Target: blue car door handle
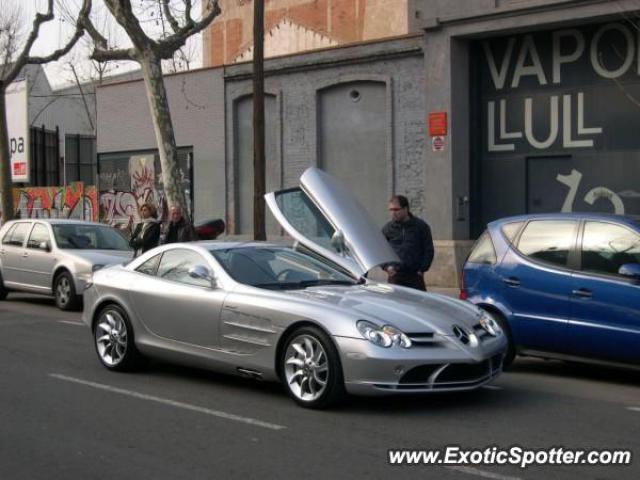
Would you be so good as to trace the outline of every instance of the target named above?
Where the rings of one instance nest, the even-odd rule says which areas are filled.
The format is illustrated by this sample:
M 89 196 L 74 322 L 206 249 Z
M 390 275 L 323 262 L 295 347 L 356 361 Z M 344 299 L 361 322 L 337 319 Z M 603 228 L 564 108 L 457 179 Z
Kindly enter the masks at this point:
M 580 289 L 576 289 L 572 291 L 573 295 L 580 297 L 587 298 L 591 298 L 593 294 L 592 295 L 592 291 L 587 289 L 582 288 Z
M 520 285 L 520 281 L 518 278 L 514 277 L 506 277 L 508 278 L 503 277 L 502 279 L 504 283 L 512 287 L 519 287 Z

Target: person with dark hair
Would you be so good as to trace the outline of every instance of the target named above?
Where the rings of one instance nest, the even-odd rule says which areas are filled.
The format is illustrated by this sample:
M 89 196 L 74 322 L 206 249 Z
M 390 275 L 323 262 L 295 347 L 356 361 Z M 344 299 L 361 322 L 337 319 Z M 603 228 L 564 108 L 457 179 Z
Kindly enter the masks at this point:
M 391 219 L 383 228 L 382 232 L 401 261 L 400 263 L 385 264 L 384 268 L 388 275 L 389 283 L 396 284 L 426 291 L 426 286 L 424 280 L 424 273 L 429 270 L 434 256 L 434 249 L 431 230 L 428 224 L 411 213 L 408 199 L 402 195 L 394 195 L 389 201 L 389 211 L 391 215 Z
M 191 224 L 186 221 L 183 215 L 181 207 L 177 206 L 170 207 L 170 217 L 168 222 L 164 226 L 162 237 L 162 244 L 166 244 L 180 242 L 188 242 L 196 240 L 198 239 Z
M 134 256 L 144 253 L 158 245 L 160 236 L 160 226 L 156 219 L 157 214 L 154 206 L 145 202 L 139 209 L 141 220 L 136 226 L 131 236 L 129 244 L 134 250 Z

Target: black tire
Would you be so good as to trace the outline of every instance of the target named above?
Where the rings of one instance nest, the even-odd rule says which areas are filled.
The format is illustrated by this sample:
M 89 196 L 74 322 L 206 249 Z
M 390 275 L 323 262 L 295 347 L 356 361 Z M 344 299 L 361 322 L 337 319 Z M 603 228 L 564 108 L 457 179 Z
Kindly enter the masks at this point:
M 72 275 L 68 271 L 64 271 L 59 274 L 55 278 L 53 291 L 56 305 L 60 310 L 67 311 L 75 311 L 80 309 L 82 305 L 82 297 L 76 294 L 75 285 Z
M 511 331 L 507 321 L 502 314 L 501 314 L 492 310 L 487 312 L 489 312 L 500 326 L 507 338 L 508 344 L 503 361 L 503 367 L 506 371 L 511 366 L 515 359 L 516 355 L 516 351 Z
M 290 397 L 300 406 L 312 409 L 322 409 L 339 403 L 345 396 L 344 378 L 338 352 L 333 342 L 327 334 L 318 327 L 310 326 L 304 326 L 293 331 L 287 338 L 282 349 L 278 364 L 280 377 Z M 314 353 L 314 348 L 308 349 L 306 339 L 316 346 L 321 346 L 315 352 L 322 351 L 322 355 L 317 356 L 317 361 L 313 361 L 315 355 L 306 356 L 299 353 L 293 345 L 297 345 L 307 353 Z M 303 361 L 310 360 L 312 364 L 298 365 L 287 364 L 287 362 L 292 360 Z M 314 394 L 312 389 L 317 389 Z M 298 370 L 304 373 L 299 374 Z M 320 383 L 324 381 L 324 386 Z M 305 393 L 305 383 L 307 392 Z
M 6 299 L 9 292 L 8 291 L 5 287 L 4 284 L 1 272 L 0 273 L 0 301 Z
M 93 327 L 94 346 L 99 359 L 104 367 L 113 371 L 130 371 L 139 368 L 143 362 L 143 358 L 135 346 L 133 329 L 126 313 L 119 305 L 109 304 L 102 308 L 97 315 Z

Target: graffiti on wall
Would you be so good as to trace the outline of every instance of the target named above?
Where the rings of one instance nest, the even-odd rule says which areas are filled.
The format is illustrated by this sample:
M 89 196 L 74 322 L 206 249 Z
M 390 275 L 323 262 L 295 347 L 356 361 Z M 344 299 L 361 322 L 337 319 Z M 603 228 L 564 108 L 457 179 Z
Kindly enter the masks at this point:
M 39 187 L 25 187 L 12 189 L 15 209 L 15 216 L 19 218 L 66 218 L 93 221 L 98 221 L 98 205 L 97 190 L 95 186 L 86 186 L 81 182 L 75 182 L 67 186 Z
M 162 186 L 161 175 L 158 156 L 150 153 L 117 158 L 117 163 L 112 161 L 108 168 L 100 171 L 99 178 L 99 193 L 100 221 L 124 230 L 131 230 L 135 224 L 140 221 L 139 208 L 144 202 L 156 206 L 158 220 L 163 221 L 167 218 L 167 204 Z M 190 176 L 184 173 L 190 169 L 190 154 L 184 155 L 180 156 L 184 162 L 180 169 L 180 179 L 188 199 L 190 197 Z

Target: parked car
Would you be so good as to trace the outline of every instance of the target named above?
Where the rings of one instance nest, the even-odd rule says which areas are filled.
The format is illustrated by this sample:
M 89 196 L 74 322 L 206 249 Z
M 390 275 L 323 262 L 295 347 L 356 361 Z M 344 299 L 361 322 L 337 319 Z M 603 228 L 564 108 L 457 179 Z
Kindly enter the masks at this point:
M 165 245 L 144 254 L 127 265 L 105 268 L 95 273 L 90 287 L 85 290 L 84 322 L 91 327 L 97 356 L 109 370 L 124 370 L 134 367 L 142 355 L 154 356 L 233 374 L 282 382 L 293 399 L 302 406 L 320 408 L 339 400 L 344 393 L 375 395 L 380 394 L 470 390 L 490 382 L 500 374 L 507 341 L 492 317 L 468 302 L 368 280 L 363 276 L 375 266 L 398 259 L 373 221 L 344 185 L 314 167 L 301 176 L 301 187 L 266 195 L 267 204 L 286 231 L 298 241 L 297 248 L 265 242 L 198 242 Z
M 198 239 L 203 240 L 215 240 L 220 235 L 224 233 L 226 228 L 225 223 L 222 219 L 215 219 L 213 220 L 209 220 L 199 223 L 194 226 L 194 229 Z
M 101 224 L 74 220 L 52 219 L 33 219 L 8 221 L 0 230 L 0 300 L 4 299 L 10 291 L 22 291 L 50 295 L 54 295 L 56 304 L 61 310 L 72 310 L 80 307 L 85 284 L 94 271 L 108 264 L 119 263 L 131 259 L 132 253 L 126 239 L 114 228 Z
M 477 241 L 464 267 L 461 297 L 490 312 L 506 332 L 510 345 L 505 363 L 509 363 L 517 354 L 566 359 L 640 365 L 640 223 L 633 217 L 584 213 L 580 214 L 542 214 L 513 217 L 492 222 Z

